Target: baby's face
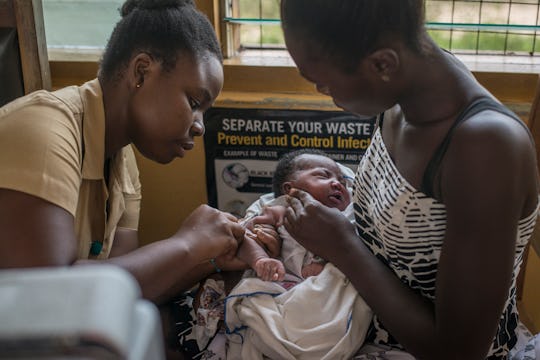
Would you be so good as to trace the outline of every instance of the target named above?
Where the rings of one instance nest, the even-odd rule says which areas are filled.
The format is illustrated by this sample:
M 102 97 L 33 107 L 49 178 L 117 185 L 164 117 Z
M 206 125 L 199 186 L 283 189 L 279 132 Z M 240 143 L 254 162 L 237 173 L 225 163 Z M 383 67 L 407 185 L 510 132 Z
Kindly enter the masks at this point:
M 295 160 L 298 164 L 300 169 L 294 173 L 290 182 L 291 186 L 305 191 L 311 194 L 316 200 L 329 207 L 338 209 L 342 212 L 348 206 L 351 201 L 351 196 L 346 187 L 346 182 L 336 162 L 324 156 L 312 154 L 302 154 Z

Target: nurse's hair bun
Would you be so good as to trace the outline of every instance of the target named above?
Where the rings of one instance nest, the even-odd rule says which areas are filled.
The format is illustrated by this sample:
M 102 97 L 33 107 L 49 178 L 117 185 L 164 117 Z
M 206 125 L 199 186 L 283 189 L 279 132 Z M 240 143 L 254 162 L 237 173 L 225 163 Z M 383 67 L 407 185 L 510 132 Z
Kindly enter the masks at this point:
M 123 5 L 120 11 L 122 18 L 135 10 L 155 10 L 171 8 L 178 8 L 184 6 L 195 6 L 194 1 L 192 0 L 127 0 Z

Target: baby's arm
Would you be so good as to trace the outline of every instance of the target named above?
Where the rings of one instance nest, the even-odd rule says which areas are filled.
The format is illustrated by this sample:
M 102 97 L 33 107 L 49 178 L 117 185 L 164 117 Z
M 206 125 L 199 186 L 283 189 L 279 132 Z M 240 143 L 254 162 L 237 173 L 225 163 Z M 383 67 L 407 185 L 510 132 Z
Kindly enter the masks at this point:
M 283 280 L 285 273 L 284 267 L 281 261 L 271 258 L 259 244 L 255 239 L 257 235 L 249 229 L 246 229 L 244 240 L 240 246 L 237 257 L 249 264 L 256 272 L 259 278 L 265 281 L 279 281 Z
M 282 206 L 277 205 L 263 208 L 262 213 L 247 220 L 244 224 L 246 231 L 244 241 L 239 248 L 238 257 L 249 264 L 257 273 L 260 278 L 266 281 L 279 281 L 283 280 L 285 273 L 285 269 L 282 262 L 269 256 L 262 245 L 257 241 L 260 234 L 261 228 L 269 225 L 276 228 L 282 224 L 284 214 L 286 209 Z

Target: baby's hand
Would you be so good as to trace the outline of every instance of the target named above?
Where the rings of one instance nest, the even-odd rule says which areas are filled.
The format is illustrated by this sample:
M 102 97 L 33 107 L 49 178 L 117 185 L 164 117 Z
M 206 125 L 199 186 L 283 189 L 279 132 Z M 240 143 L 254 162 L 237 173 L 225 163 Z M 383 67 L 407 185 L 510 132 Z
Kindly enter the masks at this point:
M 271 258 L 262 258 L 257 260 L 255 264 L 255 270 L 259 278 L 265 281 L 283 281 L 285 274 L 285 269 L 283 263 L 279 260 Z
M 324 264 L 314 262 L 306 265 L 302 268 L 301 272 L 302 278 L 306 279 L 311 276 L 315 276 L 319 275 L 322 271 L 324 267 Z

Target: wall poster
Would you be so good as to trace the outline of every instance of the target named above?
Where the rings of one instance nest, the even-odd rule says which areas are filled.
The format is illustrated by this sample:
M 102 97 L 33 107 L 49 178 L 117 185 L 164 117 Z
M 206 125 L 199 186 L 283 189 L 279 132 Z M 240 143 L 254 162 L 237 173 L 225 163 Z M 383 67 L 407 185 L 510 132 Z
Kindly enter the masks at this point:
M 205 115 L 206 132 L 204 138 L 206 157 L 206 176 L 209 205 L 242 217 L 245 209 L 261 195 L 272 191 L 271 184 L 273 172 L 278 160 L 283 153 L 303 148 L 316 148 L 326 152 L 336 161 L 354 170 L 370 142 L 373 129 L 375 125 L 375 118 L 363 119 L 349 113 L 338 111 L 300 110 L 278 110 L 218 108 L 210 108 Z

